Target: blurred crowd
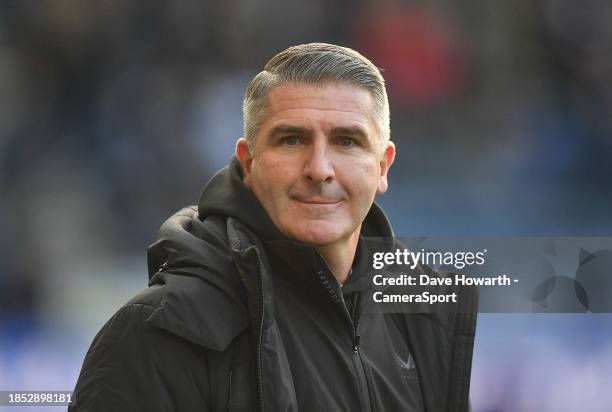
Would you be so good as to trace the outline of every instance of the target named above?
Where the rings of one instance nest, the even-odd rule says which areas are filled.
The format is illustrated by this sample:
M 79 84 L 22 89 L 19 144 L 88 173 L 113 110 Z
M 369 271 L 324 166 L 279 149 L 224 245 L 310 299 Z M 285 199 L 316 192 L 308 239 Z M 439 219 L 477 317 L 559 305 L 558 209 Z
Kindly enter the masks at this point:
M 164 219 L 183 206 L 196 203 L 203 184 L 231 157 L 235 140 L 242 134 L 241 98 L 245 86 L 273 54 L 293 44 L 322 41 L 354 47 L 383 69 L 391 102 L 392 138 L 399 148 L 389 193 L 379 199 L 400 235 L 610 235 L 612 231 L 612 3 L 605 0 L 567 1 L 412 0 L 312 1 L 179 0 L 170 2 L 48 0 L 4 2 L 0 5 L 0 255 L 0 388 L 55 384 L 70 390 L 92 335 L 124 300 L 146 286 L 146 250 Z M 31 378 L 34 353 L 64 371 L 41 380 Z M 501 404 L 485 411 L 506 411 Z

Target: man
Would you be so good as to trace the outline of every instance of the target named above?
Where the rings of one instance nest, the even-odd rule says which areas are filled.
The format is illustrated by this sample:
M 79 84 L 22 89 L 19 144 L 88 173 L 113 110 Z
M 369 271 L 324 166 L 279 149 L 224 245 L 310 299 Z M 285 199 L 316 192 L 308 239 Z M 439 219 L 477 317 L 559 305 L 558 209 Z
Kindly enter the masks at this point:
M 273 57 L 247 87 L 243 103 L 245 137 L 237 141 L 235 158 L 206 185 L 197 208 L 185 208 L 161 227 L 159 240 L 149 249 L 150 287 L 121 308 L 97 335 L 88 353 L 75 391 L 73 411 L 450 411 L 466 411 L 474 327 L 474 317 L 459 314 L 447 317 L 419 314 L 386 314 L 366 309 L 373 304 L 367 293 L 373 285 L 366 275 L 372 262 L 364 238 L 394 236 L 383 211 L 372 201 L 387 190 L 387 174 L 394 160 L 395 148 L 389 137 L 389 110 L 383 77 L 371 62 L 353 50 L 328 44 L 315 43 L 292 47 Z

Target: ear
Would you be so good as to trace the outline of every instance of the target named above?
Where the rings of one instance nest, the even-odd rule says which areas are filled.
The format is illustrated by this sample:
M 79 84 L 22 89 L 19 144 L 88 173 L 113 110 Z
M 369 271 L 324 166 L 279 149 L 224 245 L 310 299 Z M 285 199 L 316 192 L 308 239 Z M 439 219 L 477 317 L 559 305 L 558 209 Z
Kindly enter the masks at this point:
M 389 141 L 387 145 L 383 154 L 383 157 L 380 161 L 380 175 L 378 181 L 377 194 L 382 194 L 386 192 L 388 188 L 388 184 L 387 175 L 390 168 L 394 161 L 395 155 L 395 147 L 393 142 Z
M 248 182 L 251 174 L 251 167 L 253 159 L 251 155 L 247 140 L 243 136 L 237 140 L 235 150 L 235 154 L 241 166 L 243 173 L 243 179 L 244 183 L 248 186 Z

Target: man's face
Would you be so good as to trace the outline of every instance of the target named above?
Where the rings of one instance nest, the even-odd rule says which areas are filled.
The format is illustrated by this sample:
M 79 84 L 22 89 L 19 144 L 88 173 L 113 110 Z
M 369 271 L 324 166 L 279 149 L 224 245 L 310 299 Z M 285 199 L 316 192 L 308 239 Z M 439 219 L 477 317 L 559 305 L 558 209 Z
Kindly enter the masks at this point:
M 270 92 L 267 98 L 266 116 L 255 138 L 254 151 L 249 153 L 245 138 L 238 141 L 236 153 L 244 172 L 244 180 L 254 193 L 280 232 L 290 239 L 317 246 L 326 246 L 358 236 L 361 225 L 371 206 L 376 193 L 384 193 L 387 188 L 387 172 L 394 158 L 394 148 L 392 142 L 384 146 L 372 120 L 372 97 L 367 90 L 345 84 L 331 83 L 323 86 L 299 85 L 282 85 Z

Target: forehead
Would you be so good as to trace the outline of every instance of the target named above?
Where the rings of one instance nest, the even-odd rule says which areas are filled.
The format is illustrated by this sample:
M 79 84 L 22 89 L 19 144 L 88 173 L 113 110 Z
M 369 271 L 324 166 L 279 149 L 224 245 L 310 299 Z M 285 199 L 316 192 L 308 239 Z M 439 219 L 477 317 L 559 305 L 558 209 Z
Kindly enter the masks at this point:
M 360 126 L 367 130 L 370 134 L 374 134 L 374 127 L 372 119 L 373 102 L 371 94 L 365 89 L 348 84 L 336 83 L 329 83 L 321 85 L 291 84 L 281 85 L 272 90 L 268 95 L 266 101 L 265 118 L 261 129 L 268 129 L 283 123 L 298 124 L 303 127 L 319 127 L 323 129 L 337 127 Z

